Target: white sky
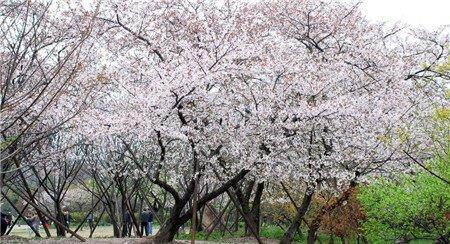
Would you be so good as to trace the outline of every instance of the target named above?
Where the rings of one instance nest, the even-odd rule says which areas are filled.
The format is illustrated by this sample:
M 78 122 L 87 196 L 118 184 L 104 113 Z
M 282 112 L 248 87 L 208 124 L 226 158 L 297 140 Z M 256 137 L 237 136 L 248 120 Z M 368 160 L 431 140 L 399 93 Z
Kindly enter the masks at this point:
M 382 21 L 395 22 L 399 21 L 419 27 L 434 28 L 444 25 L 450 25 L 450 0 L 339 0 L 345 2 L 356 3 L 361 2 L 361 9 L 366 16 L 371 20 L 378 21 Z M 92 3 L 92 0 L 80 0 L 85 3 Z M 239 0 L 242 1 L 248 1 L 253 2 L 259 0 Z M 221 1 L 219 0 L 210 0 L 213 1 Z
M 362 2 L 361 9 L 366 16 L 371 20 L 395 22 L 399 21 L 413 25 L 428 28 L 434 28 L 443 25 L 450 25 L 450 0 L 359 0 Z M 350 0 L 350 2 L 358 2 L 358 0 Z

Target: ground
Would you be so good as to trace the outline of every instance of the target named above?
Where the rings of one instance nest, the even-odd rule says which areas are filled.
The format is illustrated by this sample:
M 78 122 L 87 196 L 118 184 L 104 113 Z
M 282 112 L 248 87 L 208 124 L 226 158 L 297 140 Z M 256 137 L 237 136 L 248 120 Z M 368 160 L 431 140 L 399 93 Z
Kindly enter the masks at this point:
M 19 226 L 15 226 L 11 232 L 10 235 L 17 236 L 25 238 L 33 238 L 35 234 L 31 231 L 29 227 L 25 225 L 21 225 L 19 228 Z M 98 226 L 95 231 L 93 235 L 94 238 L 106 238 L 113 237 L 113 230 L 111 226 Z M 77 234 L 81 235 L 81 236 L 86 238 L 88 237 L 90 232 L 88 227 L 86 226 L 81 230 L 77 231 Z M 56 229 L 54 228 L 50 228 L 50 231 L 52 236 L 56 236 Z M 41 235 L 45 235 L 45 233 L 41 225 L 40 231 Z M 71 229 L 75 229 L 76 227 L 71 225 Z
M 38 239 L 34 238 L 34 233 L 30 233 L 28 226 L 20 225 L 22 226 L 15 226 L 13 230 L 11 231 L 10 236 L 2 237 L 0 242 L 5 244 L 26 243 L 52 244 L 57 243 L 57 244 L 76 243 L 80 243 L 76 238 L 68 238 Z M 112 238 L 113 234 L 112 226 L 98 226 L 94 234 L 92 239 L 88 239 L 89 233 L 89 228 L 85 227 L 77 232 L 79 234 L 83 237 L 88 238 L 86 243 L 93 244 L 121 243 L 132 244 L 151 243 L 151 239 L 145 238 Z M 236 238 L 226 240 L 226 242 L 214 241 L 216 242 L 208 241 L 197 241 L 195 242 L 201 244 L 216 243 L 246 243 L 251 244 L 258 243 L 252 238 Z M 190 240 L 177 240 L 173 243 L 190 243 Z M 265 239 L 265 243 L 270 244 L 277 243 L 277 241 Z M 56 230 L 53 228 L 50 229 L 52 236 L 56 236 Z M 41 227 L 40 234 L 46 234 Z M 155 228 L 153 234 L 159 229 Z
M 78 243 L 82 243 L 78 240 L 73 238 L 51 239 L 27 239 L 22 237 L 16 236 L 9 236 L 5 237 L 2 237 L 0 243 L 11 244 L 28 243 L 33 244 L 61 244 Z M 150 239 L 144 238 L 96 238 L 94 239 L 89 239 L 84 243 L 93 244 L 109 244 L 107 243 L 117 244 L 121 243 L 128 244 L 139 244 L 152 243 Z M 250 244 L 254 244 L 258 242 L 251 238 L 238 238 L 236 239 L 231 239 L 224 242 L 202 241 L 196 241 L 196 243 L 201 244 Z M 188 240 L 177 240 L 172 243 L 179 244 L 186 244 L 191 242 Z M 278 243 L 278 241 L 265 239 L 263 243 L 269 244 L 273 244 Z
M 72 238 L 50 239 L 42 238 L 44 239 L 36 239 L 33 232 L 25 224 L 20 226 L 15 226 L 11 232 L 10 237 L 2 238 L 2 243 L 45 243 L 79 243 L 78 239 Z M 98 226 L 93 235 L 93 239 L 87 239 L 87 243 L 94 243 L 98 244 L 109 243 L 149 243 L 149 240 L 145 238 L 113 238 L 113 230 L 111 226 Z M 85 227 L 81 230 L 76 232 L 83 237 L 88 238 L 90 232 L 88 227 Z M 56 229 L 50 228 L 51 235 L 56 237 Z M 46 235 L 43 229 L 41 226 L 40 233 Z M 77 227 L 72 227 L 73 229 Z

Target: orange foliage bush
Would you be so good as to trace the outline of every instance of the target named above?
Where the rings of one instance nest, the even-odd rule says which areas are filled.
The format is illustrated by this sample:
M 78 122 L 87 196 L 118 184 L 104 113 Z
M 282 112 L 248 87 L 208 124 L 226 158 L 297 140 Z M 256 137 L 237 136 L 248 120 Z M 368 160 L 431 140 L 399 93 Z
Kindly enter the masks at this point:
M 322 222 L 321 229 L 323 233 L 330 235 L 341 237 L 350 237 L 355 236 L 359 234 L 362 221 L 365 219 L 365 214 L 360 203 L 357 198 L 357 189 L 353 189 L 347 201 L 346 201 L 340 206 L 322 216 Z M 322 202 L 321 205 L 326 204 L 332 204 L 337 198 L 333 197 L 326 202 L 327 203 Z

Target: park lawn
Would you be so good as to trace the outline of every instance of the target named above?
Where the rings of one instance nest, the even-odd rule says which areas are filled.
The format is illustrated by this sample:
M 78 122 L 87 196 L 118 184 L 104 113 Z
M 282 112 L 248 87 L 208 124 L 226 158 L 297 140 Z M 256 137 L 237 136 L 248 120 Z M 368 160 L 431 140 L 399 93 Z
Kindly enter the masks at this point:
M 108 226 L 98 226 L 95 231 L 93 235 L 93 238 L 106 238 L 113 237 L 113 230 L 112 226 L 106 225 Z M 31 235 L 29 233 L 29 227 L 24 225 L 19 226 L 21 227 L 15 226 L 13 229 L 10 233 L 10 235 L 20 236 L 20 237 L 32 239 L 34 238 L 34 234 L 33 231 Z M 88 226 L 84 226 L 82 230 L 78 230 L 77 233 L 83 237 L 88 237 L 90 232 Z M 56 230 L 54 226 L 50 228 L 50 232 L 52 236 L 56 236 Z M 40 234 L 45 237 L 45 232 L 43 228 L 41 226 L 40 230 Z M 77 227 L 73 226 L 70 228 L 74 229 Z
M 278 243 L 274 240 L 280 240 L 283 236 L 284 232 L 280 227 L 272 225 L 262 225 L 260 233 L 260 237 L 264 239 L 267 243 Z M 207 241 L 214 242 L 227 243 L 227 240 L 234 243 L 236 242 L 230 240 L 238 240 L 244 236 L 244 231 L 241 227 L 239 230 L 231 234 L 227 232 L 224 236 L 220 231 L 215 231 L 211 233 Z M 307 230 L 303 230 L 303 235 L 296 235 L 294 238 L 294 243 L 302 244 L 306 243 L 306 238 L 305 234 Z M 181 233 L 177 235 L 176 234 L 175 239 L 180 240 L 190 240 L 192 236 L 188 233 Z M 196 233 L 196 240 L 201 240 L 205 242 L 206 232 L 201 231 Z M 414 240 L 409 243 L 412 244 L 430 244 L 434 242 L 430 240 Z M 315 243 L 328 243 L 330 238 L 326 235 L 320 234 L 319 236 L 320 242 Z M 394 241 L 384 241 L 382 242 L 370 243 L 373 244 L 392 244 Z M 346 240 L 348 244 L 357 244 L 357 239 Z M 342 244 L 341 240 L 338 238 L 334 238 L 334 244 Z
M 243 229 L 239 229 L 237 232 L 227 233 L 222 237 L 222 233 L 217 231 L 213 232 L 208 239 L 209 242 L 216 242 L 227 243 L 227 239 L 228 241 L 236 240 L 242 237 L 244 233 Z M 261 230 L 261 237 L 267 240 L 280 240 L 284 234 L 280 227 L 270 226 L 263 226 Z M 106 225 L 104 226 L 98 226 L 93 234 L 93 238 L 113 238 L 113 229 L 111 225 Z M 29 235 L 27 226 L 21 225 L 20 227 L 16 226 L 11 232 L 10 235 L 17 236 L 29 239 L 35 239 L 34 234 Z M 180 240 L 190 240 L 191 236 L 188 232 L 190 228 L 186 228 L 186 233 L 181 233 L 175 236 L 175 239 Z M 89 236 L 89 229 L 86 225 L 83 229 L 78 231 L 77 233 L 86 238 Z M 415 240 L 410 242 L 410 244 L 430 244 L 434 241 L 424 240 Z M 305 237 L 297 235 L 294 239 L 294 243 L 306 243 Z M 205 232 L 197 232 L 196 236 L 196 240 L 205 240 Z M 318 238 L 324 243 L 328 243 L 328 236 L 322 235 Z M 55 237 L 56 235 L 56 228 L 50 228 L 51 235 Z M 335 238 L 334 244 L 340 244 L 341 242 L 339 238 Z M 379 242 L 373 244 L 394 243 L 391 241 L 384 242 Z M 349 240 L 349 244 L 357 243 L 356 240 Z M 40 233 L 44 235 L 46 234 L 41 226 Z M 153 233 L 154 235 L 158 229 L 154 229 Z M 72 226 L 73 229 L 77 227 Z

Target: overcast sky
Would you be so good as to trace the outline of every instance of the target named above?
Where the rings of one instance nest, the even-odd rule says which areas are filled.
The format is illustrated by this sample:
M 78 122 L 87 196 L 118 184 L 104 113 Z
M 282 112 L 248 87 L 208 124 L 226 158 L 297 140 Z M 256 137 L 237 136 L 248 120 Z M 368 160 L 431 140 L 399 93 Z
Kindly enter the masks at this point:
M 359 0 L 362 2 L 361 9 L 366 14 L 369 19 L 373 20 L 394 22 L 396 21 L 400 21 L 414 25 L 429 28 L 433 28 L 442 25 L 450 25 L 450 0 Z M 352 2 L 359 2 L 356 0 L 346 0 Z

